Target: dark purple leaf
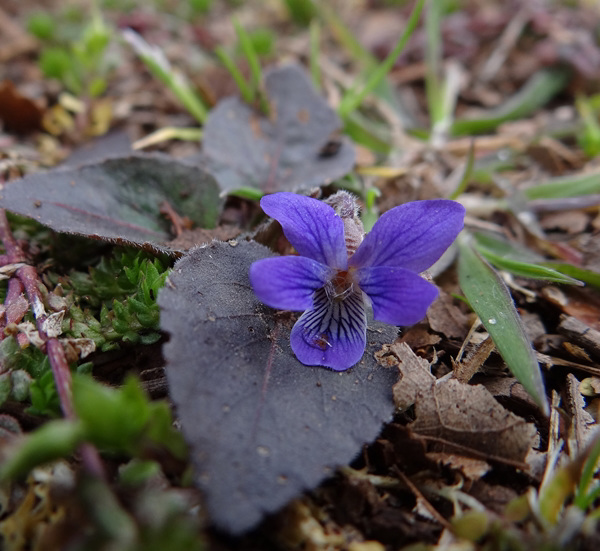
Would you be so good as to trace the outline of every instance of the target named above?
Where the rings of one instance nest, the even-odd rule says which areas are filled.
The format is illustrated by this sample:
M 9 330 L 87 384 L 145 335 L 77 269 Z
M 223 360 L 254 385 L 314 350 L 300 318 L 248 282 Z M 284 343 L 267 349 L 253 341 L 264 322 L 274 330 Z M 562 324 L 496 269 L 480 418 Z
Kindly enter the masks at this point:
M 167 201 L 176 213 L 189 218 L 199 227 L 210 228 L 215 226 L 221 207 L 218 187 L 214 179 L 203 169 L 166 156 L 152 155 L 136 155 L 109 159 L 96 163 L 74 168 L 57 169 L 32 175 L 6 185 L 0 193 L 0 207 L 34 219 L 56 231 L 76 234 L 123 243 L 159 248 L 170 239 L 170 222 L 160 212 L 161 204 Z
M 109 158 L 120 157 L 133 154 L 131 143 L 127 134 L 122 131 L 112 131 L 91 141 L 74 150 L 61 165 L 61 168 L 70 167 L 102 161 Z
M 397 333 L 394 327 L 371 323 L 367 335 L 367 349 L 360 363 L 348 371 L 339 373 L 301 364 L 290 351 L 289 334 L 297 314 L 272 310 L 257 301 L 247 278 L 251 262 L 272 254 L 267 248 L 254 242 L 213 244 L 197 249 L 178 261 L 159 297 L 162 328 L 171 335 L 164 349 L 171 397 L 175 403 L 184 434 L 191 447 L 198 485 L 205 493 L 211 517 L 217 526 L 236 534 L 252 528 L 266 514 L 276 511 L 303 490 L 313 488 L 339 465 L 347 464 L 359 453 L 363 444 L 373 440 L 394 411 L 391 387 L 397 379 L 397 371 L 377 364 L 373 353 L 392 341 Z
M 231 190 L 246 186 L 252 186 L 267 192 L 286 190 L 291 191 L 318 186 L 344 176 L 351 170 L 354 163 L 354 152 L 352 143 L 337 134 L 341 129 L 341 123 L 337 115 L 316 92 L 303 69 L 294 64 L 267 71 L 265 79 L 265 87 L 271 110 L 269 117 L 262 116 L 239 98 L 229 98 L 222 101 L 211 112 L 204 128 L 202 157 L 224 190 Z

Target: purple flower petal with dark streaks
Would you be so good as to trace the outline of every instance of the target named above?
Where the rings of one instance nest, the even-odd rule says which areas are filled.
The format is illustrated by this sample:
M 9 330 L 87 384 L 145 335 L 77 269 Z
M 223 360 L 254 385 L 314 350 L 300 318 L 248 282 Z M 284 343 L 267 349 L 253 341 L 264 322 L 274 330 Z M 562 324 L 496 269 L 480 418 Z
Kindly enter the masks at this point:
M 291 332 L 291 346 L 298 359 L 306 365 L 319 365 L 338 371 L 349 369 L 361 359 L 366 345 L 366 325 L 365 295 L 372 306 L 375 319 L 395 325 L 410 325 L 421 320 L 438 293 L 437 288 L 418 274 L 433 265 L 453 242 L 463 226 L 465 210 L 459 203 L 443 199 L 413 202 L 396 207 L 383 214 L 355 251 L 355 246 L 364 233 L 354 208 L 346 208 L 351 197 L 347 192 L 339 192 L 325 203 L 311 198 L 290 193 L 279 193 L 264 197 L 261 201 L 262 210 L 281 224 L 285 235 L 301 256 L 263 259 L 252 264 L 250 271 L 250 280 L 259 299 L 269 306 L 282 309 L 305 310 Z M 345 205 L 336 210 L 329 205 Z

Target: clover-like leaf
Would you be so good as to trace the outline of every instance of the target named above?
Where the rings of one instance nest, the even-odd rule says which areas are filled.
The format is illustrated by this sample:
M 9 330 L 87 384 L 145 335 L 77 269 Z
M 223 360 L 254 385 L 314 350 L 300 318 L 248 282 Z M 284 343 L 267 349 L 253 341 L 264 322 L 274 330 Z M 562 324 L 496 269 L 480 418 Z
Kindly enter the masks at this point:
M 233 533 L 240 533 L 253 527 L 266 514 L 276 511 L 303 490 L 313 488 L 339 465 L 347 464 L 359 453 L 362 445 L 376 437 L 383 423 L 391 418 L 394 410 L 392 390 L 398 372 L 377 364 L 373 353 L 395 338 L 396 328 L 371 322 L 367 335 L 367 349 L 362 359 L 353 369 L 340 373 L 300 364 L 289 347 L 290 330 L 298 314 L 271 310 L 256 299 L 249 282 L 248 271 L 252 262 L 273 253 L 255 242 L 213 243 L 197 249 L 178 261 L 158 299 L 161 310 L 161 327 L 171 335 L 164 349 L 170 391 L 196 466 L 196 482 L 205 493 L 210 514 L 216 525 Z
M 351 170 L 354 162 L 354 148 L 348 140 L 337 135 L 342 126 L 339 117 L 315 91 L 308 77 L 300 67 L 291 65 L 266 71 L 265 87 L 271 111 L 268 116 L 261 115 L 240 99 L 234 97 L 223 100 L 210 114 L 204 127 L 202 159 L 207 162 L 222 188 L 227 191 L 250 186 L 269 192 L 285 190 L 290 191 L 318 186 L 344 176 Z
M 136 155 L 127 157 L 113 158 L 74 168 L 58 169 L 32 175 L 6 185 L 0 193 L 0 207 L 34 219 L 56 231 L 70 233 L 127 244 L 169 250 L 161 245 L 169 240 L 170 222 L 159 212 L 166 201 L 178 215 L 187 217 L 201 227 L 214 227 L 221 207 L 218 187 L 213 177 L 202 168 L 161 155 Z

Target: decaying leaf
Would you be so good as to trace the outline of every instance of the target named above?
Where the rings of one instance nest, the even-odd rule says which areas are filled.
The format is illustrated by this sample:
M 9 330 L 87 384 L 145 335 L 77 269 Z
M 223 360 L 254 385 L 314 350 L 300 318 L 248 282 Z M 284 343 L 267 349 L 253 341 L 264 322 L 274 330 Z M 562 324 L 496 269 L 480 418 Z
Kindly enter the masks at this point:
M 574 458 L 580 453 L 589 445 L 596 430 L 596 424 L 591 414 L 585 410 L 585 401 L 580 391 L 580 384 L 577 378 L 571 373 L 567 374 L 566 395 L 566 405 L 567 409 L 571 415 L 571 423 L 568 440 L 571 457 Z
M 454 303 L 453 297 L 447 293 L 442 291 L 437 299 L 433 303 L 428 310 L 427 317 L 431 327 L 435 331 L 443 334 L 448 338 L 457 338 L 464 339 L 468 331 L 468 318 Z
M 4 80 L 0 85 L 0 119 L 3 123 L 6 130 L 22 134 L 40 129 L 42 114 L 42 109 L 33 101 L 25 96 L 21 95 L 12 82 L 8 80 Z
M 533 444 L 536 434 L 535 426 L 503 408 L 482 385 L 469 385 L 461 383 L 455 379 L 437 381 L 430 371 L 429 363 L 416 355 L 406 344 L 399 344 L 394 351 L 400 361 L 401 380 L 394 386 L 394 398 L 398 407 L 403 410 L 414 404 L 416 420 L 409 427 L 419 435 L 435 437 L 490 456 L 522 462 Z
M 336 135 L 341 129 L 341 122 L 337 115 L 315 91 L 304 71 L 297 65 L 288 65 L 265 72 L 265 87 L 270 107 L 269 117 L 259 114 L 239 98 L 229 98 L 222 101 L 211 111 L 204 128 L 202 159 L 207 162 L 223 190 L 230 190 L 251 186 L 267 192 L 299 190 L 321 185 L 341 177 L 350 171 L 354 162 L 354 148 L 346 138 Z
M 153 155 L 137 155 L 128 157 L 114 158 L 76 168 L 58 169 L 32 175 L 6 185 L 0 194 L 0 207 L 34 219 L 56 231 L 83 235 L 89 237 L 159 249 L 169 238 L 169 222 L 160 213 L 160 206 L 166 201 L 182 216 L 187 216 L 200 227 L 214 227 L 220 211 L 221 201 L 217 184 L 204 169 L 165 156 Z
M 220 527 L 233 533 L 240 533 L 254 526 L 264 515 L 275 511 L 302 491 L 315 486 L 338 466 L 346 464 L 359 453 L 362 445 L 376 437 L 384 421 L 391 419 L 394 408 L 391 389 L 398 372 L 377 364 L 373 354 L 382 344 L 393 340 L 397 329 L 375 323 L 370 324 L 367 336 L 367 349 L 360 363 L 348 371 L 340 373 L 300 364 L 290 349 L 289 334 L 297 314 L 275 311 L 258 302 L 249 283 L 248 272 L 251 263 L 272 253 L 266 248 L 254 242 L 214 243 L 194 250 L 178 262 L 159 296 L 162 329 L 171 335 L 164 348 L 167 378 L 184 434 L 191 447 L 197 483 L 204 492 L 213 521 Z

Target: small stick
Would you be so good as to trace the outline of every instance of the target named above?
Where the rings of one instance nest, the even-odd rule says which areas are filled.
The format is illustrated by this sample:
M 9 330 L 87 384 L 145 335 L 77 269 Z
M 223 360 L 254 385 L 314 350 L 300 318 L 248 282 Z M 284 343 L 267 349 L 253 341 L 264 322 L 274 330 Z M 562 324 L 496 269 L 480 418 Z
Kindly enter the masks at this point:
M 446 529 L 452 530 L 452 526 L 435 508 L 427 499 L 424 495 L 401 470 L 397 469 L 396 473 L 415 496 L 417 500 L 421 502 L 431 515 Z
M 31 305 L 40 337 L 46 343 L 46 350 L 52 370 L 63 413 L 66 418 L 72 420 L 76 418 L 72 397 L 72 381 L 71 374 L 62 344 L 55 338 L 49 338 L 44 329 L 44 323 L 47 317 L 40 288 L 41 282 L 35 269 L 29 265 L 24 265 L 17 270 L 16 275 L 19 285 L 13 284 L 14 292 L 19 288 L 19 296 L 24 288 Z M 0 209 L 0 237 L 5 249 L 5 256 L 9 263 L 24 263 L 26 259 L 25 255 L 12 234 L 4 209 Z M 89 444 L 83 444 L 80 449 L 85 467 L 91 473 L 104 479 L 104 471 L 100 457 L 97 450 Z

